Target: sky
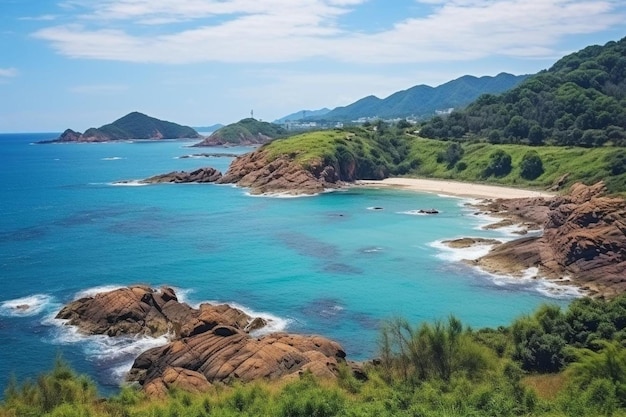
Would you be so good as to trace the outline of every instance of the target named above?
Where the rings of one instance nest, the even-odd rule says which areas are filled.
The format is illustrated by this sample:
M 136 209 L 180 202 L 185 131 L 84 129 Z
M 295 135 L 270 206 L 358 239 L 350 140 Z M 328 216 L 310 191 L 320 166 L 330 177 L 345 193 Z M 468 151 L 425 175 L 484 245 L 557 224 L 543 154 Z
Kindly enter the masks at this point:
M 294 112 L 344 106 L 371 94 L 381 98 L 422 83 L 434 87 L 464 75 L 531 74 L 547 68 L 563 56 L 588 46 L 626 38 L 626 0 L 93 0 L 0 0 L 0 132 L 60 132 L 68 128 L 81 131 L 109 123 L 135 110 L 157 118 L 191 126 L 232 123 L 249 116 L 269 122 Z

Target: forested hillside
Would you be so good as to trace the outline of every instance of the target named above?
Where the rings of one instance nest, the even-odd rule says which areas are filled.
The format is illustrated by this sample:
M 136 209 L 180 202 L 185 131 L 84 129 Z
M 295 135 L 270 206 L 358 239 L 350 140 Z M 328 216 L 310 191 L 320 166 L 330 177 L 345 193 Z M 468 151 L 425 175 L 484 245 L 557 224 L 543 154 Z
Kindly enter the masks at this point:
M 532 76 L 515 88 L 500 95 L 484 95 L 462 111 L 453 112 L 448 118 L 436 117 L 422 127 L 420 134 L 428 138 L 485 139 L 492 143 L 522 143 L 534 145 L 551 144 L 561 146 L 580 146 L 591 147 L 607 145 L 626 146 L 626 38 L 616 42 L 610 42 L 603 46 L 591 46 L 561 59 L 548 70 Z

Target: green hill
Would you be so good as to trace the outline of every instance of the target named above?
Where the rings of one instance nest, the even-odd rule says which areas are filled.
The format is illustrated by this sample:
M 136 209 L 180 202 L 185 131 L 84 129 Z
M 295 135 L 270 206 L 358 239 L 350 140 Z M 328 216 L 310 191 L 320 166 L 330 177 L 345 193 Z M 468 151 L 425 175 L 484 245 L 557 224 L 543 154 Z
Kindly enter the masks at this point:
M 498 96 L 483 95 L 462 111 L 454 112 L 447 118 L 436 117 L 422 127 L 420 134 L 430 138 L 485 139 L 493 143 L 523 143 L 535 145 L 548 144 L 563 146 L 583 146 L 587 147 L 609 145 L 626 146 L 626 38 L 616 42 L 610 42 L 603 46 L 591 46 L 562 58 L 549 69 L 532 76 L 515 88 Z
M 372 126 L 363 128 L 355 127 L 304 133 L 268 143 L 261 150 L 267 151 L 271 158 L 288 157 L 303 167 L 333 166 L 344 182 L 362 179 L 379 179 L 391 176 L 411 176 L 435 178 L 543 189 L 551 188 L 562 189 L 578 181 L 591 184 L 603 179 L 612 193 L 626 193 L 626 149 L 615 150 L 609 147 L 595 148 L 546 146 L 532 147 L 521 144 L 460 143 L 417 137 L 397 126 L 379 122 Z
M 273 139 L 287 135 L 286 130 L 276 124 L 259 121 L 253 118 L 245 118 L 236 123 L 230 124 L 219 129 L 199 143 L 193 146 L 208 146 L 231 145 L 250 145 L 267 143 Z
M 121 140 L 142 139 L 168 139 L 191 138 L 199 138 L 200 136 L 194 129 L 174 123 L 157 119 L 138 112 L 131 112 L 125 116 L 109 124 L 96 128 L 89 128 L 83 134 L 68 129 L 58 138 L 50 142 L 100 142 Z

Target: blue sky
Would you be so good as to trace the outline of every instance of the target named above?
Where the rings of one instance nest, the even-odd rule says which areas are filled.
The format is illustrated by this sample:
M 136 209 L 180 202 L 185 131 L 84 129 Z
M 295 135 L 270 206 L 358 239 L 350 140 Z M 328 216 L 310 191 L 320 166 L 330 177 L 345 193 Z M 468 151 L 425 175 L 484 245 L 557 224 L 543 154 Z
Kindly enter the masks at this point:
M 534 73 L 550 67 L 558 58 L 592 44 L 601 44 L 626 37 L 626 1 L 620 0 L 153 0 L 0 0 L 0 132 L 29 132 L 79 130 L 104 125 L 134 110 L 151 116 L 193 126 L 234 122 L 249 115 L 252 108 L 256 118 L 271 121 L 298 110 L 346 105 L 372 93 L 381 98 L 418 84 L 438 85 L 466 74 L 481 76 L 507 72 L 515 74 Z

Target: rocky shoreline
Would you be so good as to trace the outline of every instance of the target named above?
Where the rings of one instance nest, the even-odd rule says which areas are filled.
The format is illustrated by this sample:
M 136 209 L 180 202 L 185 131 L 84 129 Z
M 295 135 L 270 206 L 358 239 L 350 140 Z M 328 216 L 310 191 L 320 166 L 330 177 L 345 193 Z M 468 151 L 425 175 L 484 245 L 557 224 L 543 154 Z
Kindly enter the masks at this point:
M 531 268 L 537 268 L 538 276 L 559 284 L 575 285 L 590 296 L 612 298 L 626 291 L 626 201 L 622 198 L 606 196 L 605 185 L 601 182 L 591 186 L 578 183 L 573 185 L 567 195 L 548 197 L 488 200 L 475 206 L 484 213 L 503 219 L 499 222 L 487 227 L 495 228 L 516 225 L 520 226 L 521 238 L 508 242 L 495 244 L 490 253 L 468 263 L 495 274 L 504 274 L 521 277 Z M 454 241 L 446 244 L 466 247 L 484 243 L 467 240 Z M 539 235 L 523 236 L 530 231 L 542 231 Z
M 75 326 L 85 335 L 105 335 L 112 337 L 141 335 L 151 337 L 168 335 L 169 344 L 144 351 L 136 358 L 127 377 L 127 381 L 138 383 L 149 396 L 164 396 L 172 388 L 195 392 L 205 391 L 215 384 L 237 381 L 247 382 L 259 379 L 277 380 L 295 378 L 305 371 L 322 378 L 336 378 L 340 364 L 346 364 L 346 354 L 339 344 L 321 336 L 294 335 L 281 332 L 259 336 L 255 333 L 267 326 L 267 321 L 259 317 L 251 317 L 242 311 L 225 304 L 221 305 L 201 304 L 197 309 L 179 301 L 173 289 L 166 287 L 156 290 L 146 286 L 138 285 L 101 293 L 73 301 L 64 306 L 57 315 L 55 319 L 66 320 L 66 325 Z M 352 363 L 355 373 L 362 375 L 357 366 Z

